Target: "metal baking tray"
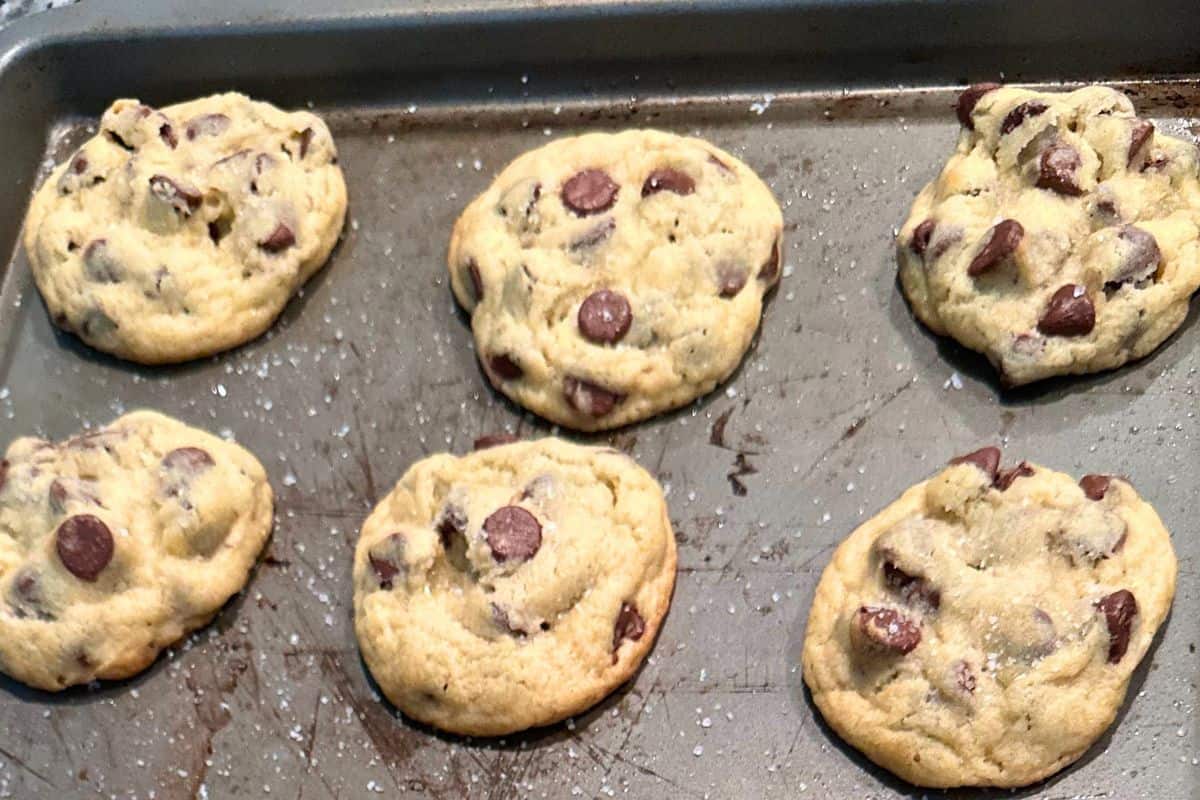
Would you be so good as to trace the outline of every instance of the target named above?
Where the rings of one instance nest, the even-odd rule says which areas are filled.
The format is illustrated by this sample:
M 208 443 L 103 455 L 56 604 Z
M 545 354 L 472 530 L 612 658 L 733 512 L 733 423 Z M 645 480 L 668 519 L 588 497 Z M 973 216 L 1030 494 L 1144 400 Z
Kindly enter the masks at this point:
M 30 432 L 56 438 L 144 405 L 237 438 L 265 462 L 277 493 L 277 525 L 267 554 L 248 586 L 214 621 L 133 680 L 50 695 L 0 680 L 0 798 L 246 798 L 728 798 L 1067 797 L 1171 800 L 1199 796 L 1197 704 L 1196 449 L 1200 335 L 1194 317 L 1156 354 L 1120 371 L 1004 392 L 983 360 L 929 334 L 914 321 L 896 287 L 892 235 L 922 184 L 933 177 L 956 138 L 952 87 L 966 80 L 1118 81 L 1163 129 L 1195 139 L 1200 6 L 1182 0 L 1132 14 L 1121 2 L 879 2 L 534 2 L 369 3 L 359 1 L 90 0 L 0 32 L 0 141 L 6 184 L 0 196 L 0 247 L 13 254 L 0 287 L 0 441 Z M 382 699 L 359 660 L 351 624 L 351 550 L 361 520 L 412 461 L 437 450 L 467 451 L 476 435 L 505 429 L 536 437 L 552 429 L 490 391 L 474 360 L 467 320 L 451 300 L 443 258 L 454 217 L 510 158 L 555 136 L 641 124 L 703 136 L 741 156 L 771 184 L 785 210 L 787 270 L 744 365 L 727 384 L 692 407 L 595 438 L 629 451 L 666 484 L 681 555 L 674 604 L 652 657 L 629 685 L 571 723 L 500 740 L 461 740 L 406 721 Z M 834 547 L 854 527 L 952 455 L 1001 441 L 1009 459 L 1028 458 L 1065 471 L 1128 473 L 1173 530 L 1182 573 L 1173 615 L 1137 674 L 1116 726 L 1076 765 L 1025 792 L 928 794 L 898 782 L 845 746 L 823 725 L 803 687 L 798 656 L 812 590 Z M 265 337 L 219 357 L 171 368 L 143 368 L 102 356 L 52 328 L 15 242 L 36 177 L 81 140 L 109 100 L 129 95 L 157 105 L 232 87 L 286 106 L 310 105 L 331 121 L 350 187 L 350 222 L 333 257 Z

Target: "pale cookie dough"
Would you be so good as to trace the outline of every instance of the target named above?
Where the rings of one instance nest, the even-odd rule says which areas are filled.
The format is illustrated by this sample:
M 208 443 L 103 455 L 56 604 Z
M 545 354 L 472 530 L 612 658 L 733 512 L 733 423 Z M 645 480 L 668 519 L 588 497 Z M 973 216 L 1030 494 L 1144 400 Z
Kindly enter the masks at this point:
M 323 121 L 307 110 L 290 113 L 230 92 L 155 110 L 134 100 L 117 100 L 102 117 L 99 132 L 50 175 L 33 199 L 23 235 L 35 280 L 54 322 L 98 349 L 145 364 L 180 362 L 223 351 L 255 338 L 269 327 L 290 298 L 329 257 L 341 230 L 346 208 L 346 188 L 331 135 Z
M 1008 470 L 999 470 L 1000 450 L 989 447 L 956 460 L 934 477 L 913 487 L 849 536 L 837 549 L 816 590 L 803 648 L 803 672 L 815 703 L 835 731 L 874 762 L 916 785 L 932 787 L 975 786 L 1018 787 L 1046 778 L 1079 758 L 1112 724 L 1133 674 L 1169 610 L 1178 570 L 1170 536 L 1155 512 L 1124 479 L 1087 475 L 1078 484 L 1069 476 L 1024 461 Z
M 1152 122 L 1138 118 L 1128 98 L 1114 90 L 1096 85 L 1068 93 L 1044 93 L 981 83 L 966 90 L 957 102 L 963 128 L 956 149 L 937 179 L 920 192 L 896 242 L 902 287 L 917 317 L 931 329 L 985 355 L 995 365 L 1006 385 L 1020 385 L 1055 375 L 1099 372 L 1148 355 L 1184 322 L 1191 294 L 1200 286 L 1200 186 L 1196 146 L 1156 131 Z
M 492 385 L 519 404 L 559 424 L 587 432 L 618 427 L 685 404 L 705 394 L 727 378 L 740 363 L 758 327 L 765 295 L 780 277 L 782 215 L 769 189 L 744 163 L 707 142 L 651 130 L 631 130 L 616 134 L 595 133 L 556 141 L 516 158 L 465 211 L 454 226 L 448 261 L 454 294 L 470 313 L 478 357 Z
M 148 667 L 161 650 L 210 620 L 230 596 L 241 590 L 272 526 L 272 492 L 261 464 L 245 449 L 155 412 L 139 411 L 122 416 L 109 425 L 56 444 L 30 437 L 14 440 L 0 465 L 0 670 L 31 686 L 52 691 L 98 679 L 121 679 Z
M 618 451 L 580 446 L 552 438 L 507 444 L 504 437 L 487 437 L 476 446 L 488 448 L 460 458 L 442 453 L 415 463 L 364 523 L 354 560 L 355 626 L 363 658 L 386 697 L 407 715 L 447 731 L 471 735 L 495 736 L 552 723 L 589 708 L 631 677 L 647 655 L 667 611 L 675 579 L 676 547 L 662 490 L 649 473 Z

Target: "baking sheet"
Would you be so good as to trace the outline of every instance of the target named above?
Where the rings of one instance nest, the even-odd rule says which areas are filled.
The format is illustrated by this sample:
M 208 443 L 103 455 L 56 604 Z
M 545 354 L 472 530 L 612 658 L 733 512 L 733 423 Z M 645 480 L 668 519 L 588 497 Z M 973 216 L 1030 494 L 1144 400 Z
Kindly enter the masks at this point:
M 263 460 L 278 495 L 275 536 L 248 587 L 215 620 L 133 680 L 50 695 L 0 679 L 0 797 L 535 798 L 869 798 L 982 796 L 917 791 L 869 765 L 825 728 L 803 688 L 798 655 L 812 590 L 834 547 L 852 528 L 952 456 L 987 443 L 1004 443 L 1007 460 L 1027 458 L 1070 473 L 1128 473 L 1174 533 L 1181 574 L 1173 614 L 1136 677 L 1117 725 L 1076 765 L 1041 786 L 993 797 L 1184 798 L 1199 794 L 1196 637 L 1195 416 L 1200 340 L 1194 314 L 1165 348 L 1126 370 L 1003 393 L 984 361 L 928 334 L 914 321 L 896 287 L 892 236 L 918 189 L 935 175 L 956 137 L 952 90 L 822 86 L 838 71 L 775 69 L 757 77 L 725 59 L 689 61 L 678 41 L 670 65 L 607 62 L 587 23 L 644 37 L 671 4 L 634 3 L 628 17 L 546 16 L 558 69 L 514 61 L 509 40 L 486 70 L 487 40 L 468 55 L 450 30 L 540 30 L 506 3 L 424 4 L 388 14 L 333 6 L 340 23 L 264 6 L 220 27 L 216 4 L 166 4 L 128 31 L 127 3 L 88 0 L 54 28 L 40 19 L 1 41 L 0 99 L 13 188 L 0 202 L 0 243 L 12 243 L 40 160 L 65 158 L 110 98 L 131 93 L 156 104 L 233 86 L 288 105 L 312 100 L 336 135 L 351 197 L 348 226 L 333 257 L 265 337 L 222 356 L 172 368 L 142 368 L 98 354 L 51 327 L 20 252 L 0 285 L 0 441 L 31 432 L 56 438 L 144 405 L 235 438 Z M 665 484 L 681 552 L 674 603 L 653 655 L 631 683 L 571 723 L 500 740 L 466 740 L 406 721 L 381 699 L 358 656 L 351 621 L 351 552 L 360 522 L 412 461 L 442 449 L 465 453 L 479 434 L 508 430 L 535 437 L 553 430 L 491 391 L 474 360 L 468 321 L 454 305 L 443 267 L 447 238 L 455 216 L 509 159 L 556 136 L 646 124 L 708 139 L 746 160 L 774 189 L 786 215 L 785 278 L 767 307 L 760 338 L 730 382 L 692 407 L 612 434 L 577 438 L 612 444 L 632 454 Z M 1192 139 L 1198 92 L 1185 81 L 1127 83 L 1140 110 L 1166 130 Z M 423 16 L 444 52 L 444 69 L 395 76 L 397 53 L 373 54 L 369 45 L 388 30 L 404 42 Z M 792 13 L 796 30 L 830 9 L 762 3 L 759 21 L 729 28 L 739 47 L 756 25 Z M 193 65 L 174 81 L 136 71 L 162 53 L 170 36 L 177 63 Z M 299 70 L 304 49 L 318 44 L 341 52 L 341 67 L 319 54 Z M 928 85 L 954 85 L 960 74 L 924 65 Z M 89 68 L 105 52 L 131 59 L 102 75 Z M 593 41 L 571 64 L 565 41 Z M 697 23 L 696 48 L 710 34 Z

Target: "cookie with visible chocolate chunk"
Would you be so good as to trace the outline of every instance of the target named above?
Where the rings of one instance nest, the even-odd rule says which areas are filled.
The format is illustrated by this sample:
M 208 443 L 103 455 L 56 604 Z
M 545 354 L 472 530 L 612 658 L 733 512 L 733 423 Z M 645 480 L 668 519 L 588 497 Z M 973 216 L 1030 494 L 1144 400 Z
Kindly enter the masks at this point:
M 32 201 L 23 237 L 35 280 L 54 322 L 96 348 L 133 361 L 150 364 L 181 362 L 229 349 L 264 333 L 301 285 L 327 261 L 342 227 L 346 208 L 346 190 L 332 137 L 323 121 L 308 111 L 287 112 L 230 92 L 157 109 L 132 100 L 118 100 L 103 114 L 98 133 L 51 173 Z
M 272 526 L 272 492 L 261 464 L 243 448 L 155 412 L 139 411 L 122 416 L 110 424 L 57 443 L 27 437 L 14 440 L 0 464 L 0 670 L 30 686 L 53 691 L 99 679 L 121 679 L 147 667 L 163 649 L 208 621 L 228 599 L 242 588 Z
M 515 402 L 559 424 L 587 432 L 618 427 L 685 404 L 705 394 L 727 378 L 741 361 L 761 320 L 764 296 L 781 276 L 782 214 L 769 189 L 744 163 L 707 142 L 652 130 L 628 130 L 617 134 L 597 133 L 559 140 L 516 158 L 465 211 L 454 226 L 448 258 L 453 292 L 470 314 L 478 356 L 490 383 Z
M 851 534 L 838 548 L 820 580 L 810 612 L 802 656 L 804 678 L 821 713 L 835 731 L 874 762 L 916 785 L 932 787 L 977 786 L 1018 787 L 1046 778 L 1079 758 L 1113 723 L 1134 672 L 1166 616 L 1173 598 L 1177 569 L 1171 538 L 1157 515 L 1124 478 L 1089 474 L 1080 480 L 1025 461 L 1003 469 L 998 448 L 988 447 L 955 459 L 938 474 L 912 488 Z
M 650 474 L 620 452 L 551 439 L 500 444 L 460 457 L 440 453 L 414 464 L 363 524 L 354 559 L 355 628 L 363 658 L 386 697 L 407 715 L 444 730 L 471 735 L 499 735 L 553 723 L 589 708 L 631 677 L 648 654 L 668 608 L 675 580 L 676 547 L 662 490 Z
M 1190 297 L 1200 285 L 1200 185 L 1196 146 L 1158 131 L 1152 122 L 1138 117 L 1129 99 L 1113 89 L 1095 85 L 1067 93 L 1046 93 L 979 83 L 963 92 L 956 107 L 962 129 L 957 146 L 938 178 L 921 191 L 896 241 L 901 283 L 916 316 L 929 328 L 985 355 L 997 368 L 1005 385 L 1020 385 L 1055 375 L 1088 373 L 1113 368 L 1149 354 L 1184 322 Z

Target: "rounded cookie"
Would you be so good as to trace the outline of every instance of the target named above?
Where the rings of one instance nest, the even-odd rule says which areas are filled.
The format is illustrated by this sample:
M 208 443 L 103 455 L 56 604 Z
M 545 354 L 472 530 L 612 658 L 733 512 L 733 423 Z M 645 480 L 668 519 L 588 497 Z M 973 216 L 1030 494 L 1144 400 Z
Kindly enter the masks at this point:
M 1086 475 L 1078 484 L 1069 476 L 1026 462 L 1001 470 L 999 449 L 986 448 L 954 461 L 939 474 L 915 486 L 849 536 L 836 551 L 816 590 L 804 642 L 802 671 L 817 706 L 833 729 L 868 758 L 914 784 L 931 787 L 976 786 L 1017 787 L 1043 779 L 1076 760 L 1113 722 L 1134 672 L 1170 608 L 1178 569 L 1170 537 L 1156 513 L 1125 480 L 1105 475 Z
M 957 148 L 936 180 L 921 190 L 896 243 L 902 287 L 917 317 L 931 329 L 987 356 L 1007 385 L 1020 385 L 1055 375 L 1088 373 L 1113 368 L 1150 353 L 1184 322 L 1191 294 L 1200 286 L 1200 186 L 1196 146 L 1156 131 L 1153 123 L 1137 117 L 1129 99 L 1112 89 L 1095 85 L 1067 93 L 1043 93 L 982 83 L 965 91 L 957 103 L 962 129 Z
M 272 526 L 272 492 L 261 464 L 245 449 L 155 412 L 139 411 L 124 415 L 108 425 L 56 444 L 30 437 L 14 440 L 0 464 L 0 670 L 31 686 L 52 691 L 94 680 L 125 678 L 145 669 L 162 649 L 209 621 L 230 596 L 241 590 Z
M 668 608 L 675 578 L 676 547 L 662 490 L 650 474 L 619 452 L 552 439 L 494 445 L 464 457 L 438 454 L 415 463 L 364 523 L 354 558 L 355 628 L 364 660 L 386 697 L 407 715 L 444 730 L 471 735 L 500 735 L 555 722 L 589 708 L 631 677 L 649 651 Z
M 685 404 L 709 392 L 737 368 L 759 325 L 765 293 L 780 279 L 782 215 L 769 189 L 744 163 L 707 142 L 652 130 L 632 130 L 614 134 L 596 133 L 559 140 L 516 158 L 466 210 L 455 224 L 448 259 L 454 294 L 470 314 L 478 355 L 491 384 L 519 404 L 563 426 L 589 431 L 621 426 Z
M 134 100 L 117 100 L 102 116 L 99 132 L 53 172 L 33 198 L 23 237 L 35 280 L 54 322 L 96 348 L 130 360 L 150 364 L 179 362 L 223 351 L 255 338 L 269 327 L 294 292 L 327 260 L 343 225 L 347 194 L 331 134 L 322 120 L 307 111 L 290 112 L 229 92 L 155 110 Z

